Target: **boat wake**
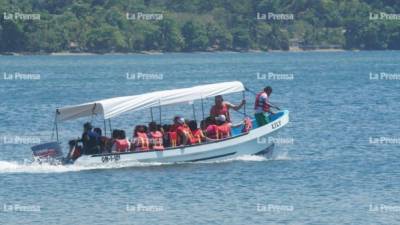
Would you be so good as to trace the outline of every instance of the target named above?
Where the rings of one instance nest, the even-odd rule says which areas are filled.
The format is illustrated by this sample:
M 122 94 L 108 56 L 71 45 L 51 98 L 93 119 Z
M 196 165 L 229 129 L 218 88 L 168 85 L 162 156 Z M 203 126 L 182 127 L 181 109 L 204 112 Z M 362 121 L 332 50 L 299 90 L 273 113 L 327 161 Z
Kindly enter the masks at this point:
M 127 163 L 119 162 L 115 162 L 104 164 L 97 164 L 88 166 L 78 165 L 70 164 L 72 165 L 57 165 L 46 163 L 39 163 L 26 160 L 24 162 L 10 161 L 0 161 L 0 174 L 5 173 L 56 173 L 75 172 L 91 170 L 112 169 L 124 168 L 133 167 L 149 167 L 156 166 L 175 165 L 171 163 L 153 163 L 131 162 Z M 208 162 L 192 162 L 193 164 L 204 163 L 224 163 L 236 161 L 255 162 L 267 161 L 274 160 L 288 160 L 292 159 L 286 153 L 269 159 L 263 156 L 251 155 L 246 155 L 240 156 L 230 159 Z M 186 164 L 184 163 L 177 163 L 180 164 Z
M 55 165 L 47 163 L 42 163 L 40 164 L 35 162 L 25 161 L 27 162 L 5 161 L 0 161 L 0 174 L 5 173 L 55 173 L 74 172 L 90 170 L 109 169 L 114 169 L 130 167 L 139 167 L 158 166 L 165 165 L 165 163 L 142 163 L 138 162 L 122 163 L 121 162 L 115 163 L 110 163 L 98 165 L 83 166 L 71 164 L 72 165 Z

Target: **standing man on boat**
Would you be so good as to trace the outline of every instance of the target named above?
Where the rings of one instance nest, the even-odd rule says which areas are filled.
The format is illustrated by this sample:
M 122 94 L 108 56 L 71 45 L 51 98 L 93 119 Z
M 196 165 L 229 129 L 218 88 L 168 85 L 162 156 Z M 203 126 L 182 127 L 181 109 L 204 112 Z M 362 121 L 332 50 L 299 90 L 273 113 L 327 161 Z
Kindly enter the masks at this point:
M 274 114 L 271 110 L 272 105 L 270 104 L 269 99 L 270 96 L 272 92 L 272 87 L 268 86 L 264 88 L 264 90 L 256 95 L 254 110 L 255 108 L 255 116 L 258 126 L 262 126 L 267 124 L 271 121 L 269 121 L 269 116 L 270 114 Z
M 243 99 L 239 105 L 235 105 L 227 101 L 224 101 L 222 96 L 220 95 L 216 96 L 215 97 L 215 105 L 213 105 L 210 111 L 210 116 L 213 118 L 217 117 L 220 115 L 224 115 L 225 117 L 227 122 L 231 122 L 230 114 L 229 113 L 229 109 L 238 110 L 245 104 L 246 104 L 246 101 Z

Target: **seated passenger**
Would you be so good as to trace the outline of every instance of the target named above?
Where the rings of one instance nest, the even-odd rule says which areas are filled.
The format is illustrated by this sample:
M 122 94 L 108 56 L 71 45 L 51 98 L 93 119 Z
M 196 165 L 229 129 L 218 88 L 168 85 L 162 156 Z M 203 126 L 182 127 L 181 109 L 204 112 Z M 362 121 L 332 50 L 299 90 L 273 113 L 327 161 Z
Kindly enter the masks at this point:
M 158 127 L 156 123 L 154 122 L 150 122 L 152 123 L 149 123 L 149 135 L 150 142 L 152 149 L 157 150 L 162 150 L 164 149 L 163 142 L 163 136 L 162 132 L 161 132 L 157 129 Z
M 83 154 L 96 154 L 100 152 L 99 140 L 99 136 L 94 132 L 92 130 L 92 125 L 88 122 L 84 124 L 84 130 L 82 136 L 80 140 L 82 142 L 83 148 Z
M 149 150 L 150 146 L 148 137 L 146 131 L 147 131 L 147 127 L 143 125 L 139 125 L 135 127 L 135 128 L 133 136 L 133 149 L 136 151 L 145 151 Z
M 207 117 L 205 122 L 206 128 L 205 132 L 207 137 L 214 140 L 218 139 L 218 126 L 215 124 L 215 120 L 211 117 Z
M 175 116 L 173 119 L 173 123 L 170 128 L 171 133 L 172 132 L 176 132 L 178 127 L 179 125 L 180 127 L 180 123 L 177 121 L 181 119 L 181 117 L 179 116 Z
M 164 124 L 162 128 L 163 130 L 163 143 L 165 147 L 170 147 L 171 145 L 170 139 L 169 137 L 170 129 L 171 125 L 169 125 L 165 124 L 165 126 Z M 176 142 L 175 145 L 176 147 Z
M 107 152 L 106 151 L 106 149 L 108 145 L 108 143 L 110 140 L 108 137 L 104 136 L 102 136 L 102 132 L 101 128 L 94 128 L 94 132 L 101 138 L 99 138 L 100 144 L 100 149 L 101 153 Z
M 194 120 L 190 120 L 192 121 L 189 121 L 188 125 L 190 129 L 192 134 L 191 139 L 191 143 L 194 144 L 199 144 L 204 141 L 206 140 L 206 138 L 201 129 L 197 127 L 197 122 Z
M 116 134 L 116 138 L 114 141 L 113 145 L 111 149 L 114 152 L 124 152 L 129 151 L 129 150 L 131 147 L 131 145 L 129 141 L 126 137 L 125 131 L 123 130 L 117 130 Z
M 185 119 L 181 117 L 180 118 L 176 120 L 176 126 L 177 140 L 177 144 L 180 145 L 187 145 L 191 144 L 191 140 L 190 137 L 192 136 L 191 132 L 189 128 L 185 123 Z
M 252 128 L 252 122 L 250 118 L 248 117 L 246 117 L 243 121 L 243 127 L 241 131 L 243 133 L 245 133 L 249 132 Z
M 223 139 L 227 138 L 231 136 L 231 122 L 230 124 L 227 120 L 226 122 L 226 117 L 223 115 L 219 115 L 219 116 L 214 119 L 216 119 L 217 127 L 217 133 L 218 139 Z

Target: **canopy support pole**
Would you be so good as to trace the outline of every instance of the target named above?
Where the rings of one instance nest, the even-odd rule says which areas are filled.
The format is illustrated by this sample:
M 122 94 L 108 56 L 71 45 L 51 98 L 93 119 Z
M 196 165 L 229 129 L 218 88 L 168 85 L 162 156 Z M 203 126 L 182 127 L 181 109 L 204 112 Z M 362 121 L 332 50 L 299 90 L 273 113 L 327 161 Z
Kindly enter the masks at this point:
M 161 106 L 161 102 L 159 99 L 159 120 L 160 126 L 162 123 L 162 115 Z
M 104 136 L 107 136 L 107 132 L 106 129 L 107 131 L 106 124 L 106 120 L 105 119 L 103 120 L 104 124 Z
M 193 117 L 196 122 L 196 117 L 195 108 L 194 101 L 192 105 L 193 113 Z
M 246 104 L 244 104 L 243 107 L 243 112 L 245 116 L 247 115 L 246 112 Z M 245 91 L 242 92 L 243 100 L 245 100 L 246 96 L 245 95 Z
M 57 121 L 55 121 L 56 135 L 57 142 L 59 142 L 59 138 L 58 129 L 58 125 Z
M 203 103 L 203 98 L 201 98 L 201 103 L 202 115 L 203 121 L 205 119 L 204 108 L 204 103 L 203 105 L 204 101 Z
M 58 127 L 57 116 L 59 113 L 58 109 L 57 108 L 54 121 L 54 125 L 53 129 L 52 138 L 53 140 L 54 131 L 54 127 L 55 129 L 57 142 L 59 142 Z
M 151 121 L 153 122 L 154 121 L 153 116 L 153 112 L 152 107 L 150 107 L 151 117 Z
M 108 120 L 109 124 L 110 134 L 112 134 L 111 120 L 109 118 Z

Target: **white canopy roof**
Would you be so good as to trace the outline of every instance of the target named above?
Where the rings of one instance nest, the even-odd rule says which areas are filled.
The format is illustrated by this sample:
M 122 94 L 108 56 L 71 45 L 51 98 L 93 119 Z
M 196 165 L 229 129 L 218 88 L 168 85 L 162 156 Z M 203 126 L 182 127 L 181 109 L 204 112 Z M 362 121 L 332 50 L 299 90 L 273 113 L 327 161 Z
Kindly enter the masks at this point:
M 137 95 L 112 98 L 86 103 L 72 106 L 68 106 L 57 109 L 57 121 L 65 121 L 93 115 L 102 115 L 105 120 L 119 115 L 128 111 L 136 111 L 154 107 L 192 101 L 204 98 L 214 97 L 215 96 L 244 91 L 245 89 L 242 83 L 238 81 L 234 81 L 232 82 L 227 82 L 196 86 L 189 88 L 176 89 L 172 90 L 159 91 Z

